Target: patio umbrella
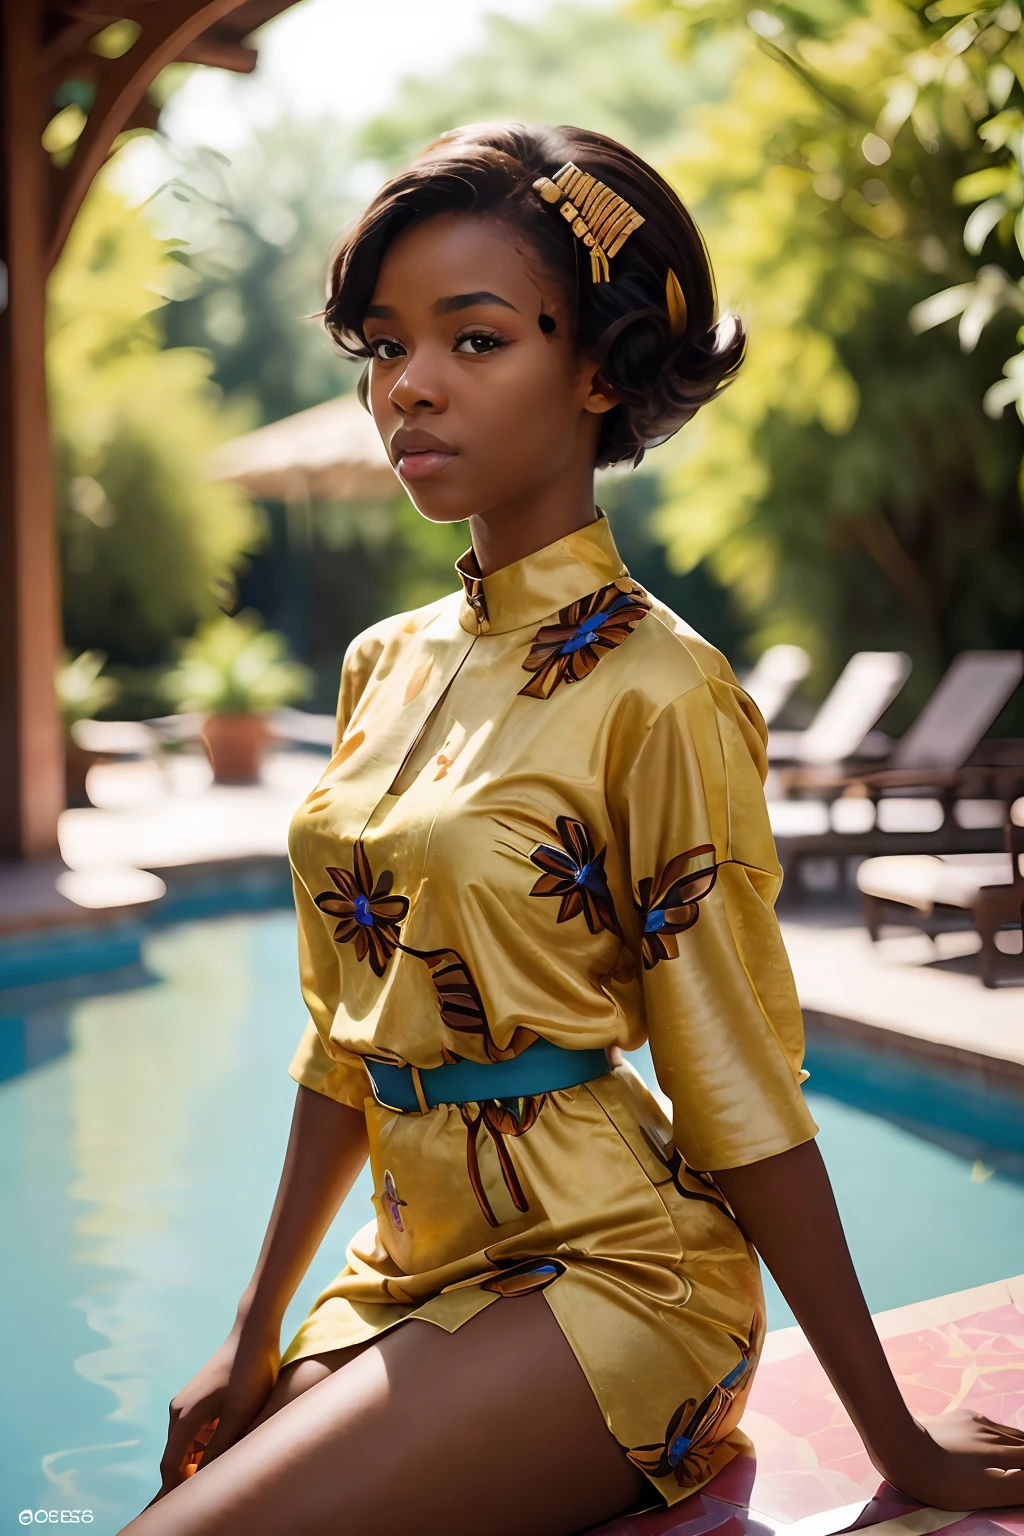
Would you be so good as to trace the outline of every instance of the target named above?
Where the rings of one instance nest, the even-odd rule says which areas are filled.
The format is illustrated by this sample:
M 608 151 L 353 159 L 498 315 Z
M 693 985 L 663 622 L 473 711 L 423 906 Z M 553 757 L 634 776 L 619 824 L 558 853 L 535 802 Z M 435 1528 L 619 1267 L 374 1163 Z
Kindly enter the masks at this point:
M 212 454 L 208 465 L 213 478 L 235 481 L 254 497 L 294 503 L 309 501 L 335 502 L 392 499 L 399 494 L 399 485 L 370 415 L 360 405 L 354 393 L 348 393 L 227 442 Z

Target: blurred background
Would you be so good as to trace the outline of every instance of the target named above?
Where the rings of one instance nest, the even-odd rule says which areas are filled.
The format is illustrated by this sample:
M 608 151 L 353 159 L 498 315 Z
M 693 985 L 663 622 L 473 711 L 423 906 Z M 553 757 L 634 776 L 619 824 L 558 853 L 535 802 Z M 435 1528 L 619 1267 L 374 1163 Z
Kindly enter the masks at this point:
M 855 650 L 904 650 L 914 666 L 886 724 L 905 727 L 958 651 L 1019 645 L 1024 625 L 1024 532 L 1018 484 L 1024 429 L 1014 409 L 985 409 L 985 395 L 1014 351 L 1021 312 L 1013 123 L 978 133 L 1010 91 L 1018 37 L 1006 4 L 984 38 L 941 57 L 929 51 L 950 8 L 824 0 L 761 12 L 730 4 L 516 5 L 495 13 L 459 0 L 426 40 L 412 5 L 396 7 L 385 60 L 374 28 L 331 0 L 306 0 L 265 28 L 252 77 L 177 64 L 158 77 L 159 131 L 130 136 L 92 189 L 52 280 L 49 361 L 57 440 L 66 646 L 103 651 L 120 693 L 100 713 L 135 718 L 161 714 L 161 679 L 179 640 L 216 611 L 254 610 L 314 672 L 308 707 L 332 710 L 344 645 L 369 621 L 447 592 L 466 530 L 426 527 L 397 489 L 334 499 L 301 483 L 250 500 L 235 484 L 208 480 L 211 449 L 226 440 L 333 399 L 354 385 L 356 369 L 334 356 L 319 323 L 327 252 L 342 227 L 384 177 L 449 125 L 503 117 L 582 123 L 624 139 L 670 177 L 700 221 L 715 262 L 722 304 L 742 311 L 753 338 L 743 384 L 630 475 L 601 487 L 630 567 L 742 669 L 772 642 L 797 642 L 813 657 L 803 697 L 819 701 Z M 957 328 L 958 313 L 922 332 L 914 306 L 997 270 L 1011 289 Z M 1019 701 L 1005 733 L 1024 732 Z
M 250 1271 L 277 1176 L 294 1092 L 285 1067 L 303 1026 L 285 845 L 289 817 L 328 764 L 340 663 L 350 639 L 375 619 L 451 592 L 467 529 L 427 525 L 401 491 L 353 391 L 358 369 L 333 353 L 318 319 L 331 243 L 388 174 L 449 126 L 501 117 L 573 123 L 613 134 L 650 160 L 676 187 L 706 235 L 723 304 L 742 313 L 751 339 L 738 383 L 634 472 L 601 475 L 598 493 L 630 571 L 730 658 L 769 722 L 768 802 L 785 876 L 780 912 L 807 1024 L 810 1099 L 869 1303 L 877 1312 L 1024 1271 L 1024 688 L 1024 177 L 1024 21 L 1015 0 L 789 0 L 757 9 L 729 0 L 469 0 L 244 4 L 237 10 L 276 16 L 249 36 L 212 29 L 157 72 L 93 178 L 48 281 L 45 340 L 59 552 L 62 650 L 56 679 L 68 792 L 54 851 L 0 863 L 0 1216 L 15 1253 L 0 1315 L 10 1391 L 0 1441 L 0 1480 L 22 1507 L 95 1507 L 97 1532 L 114 1531 L 153 1493 L 168 1399 L 220 1342 Z M 45 105 L 42 151 L 55 185 L 75 168 L 112 75 L 145 41 L 141 6 L 88 5 Z M 284 1336 L 343 1262 L 346 1235 L 372 1213 L 367 1175 L 343 1207 L 290 1312 Z M 793 1321 L 768 1277 L 770 1327 Z M 8 58 L 20 4 L 4 0 Z

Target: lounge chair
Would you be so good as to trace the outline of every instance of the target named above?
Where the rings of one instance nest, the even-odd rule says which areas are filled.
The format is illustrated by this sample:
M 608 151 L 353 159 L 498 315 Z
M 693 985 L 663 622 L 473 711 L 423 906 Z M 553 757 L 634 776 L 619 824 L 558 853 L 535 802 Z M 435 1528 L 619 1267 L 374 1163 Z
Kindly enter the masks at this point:
M 942 775 L 954 775 L 966 764 L 1024 677 L 1024 652 L 1014 651 L 966 651 L 956 657 L 915 721 L 894 748 L 887 763 L 867 775 L 852 776 L 818 760 L 803 759 L 804 765 L 782 771 L 782 784 L 788 790 L 838 791 L 859 784 L 896 791 L 936 787 Z
M 798 645 L 779 643 L 767 648 L 742 680 L 743 688 L 757 705 L 766 724 L 770 725 L 779 715 L 795 689 L 807 676 L 811 667 L 811 659 L 807 651 Z
M 933 769 L 950 770 L 962 767 L 1001 712 L 1024 676 L 1024 651 L 1014 651 L 965 651 L 956 657 L 923 710 L 899 742 L 888 765 L 891 770 L 907 773 Z
M 867 858 L 857 869 L 857 883 L 863 897 L 865 923 L 873 941 L 878 941 L 883 924 L 911 925 L 934 937 L 937 932 L 963 927 L 967 918 L 981 939 L 980 968 L 982 983 L 989 988 L 1011 979 L 1024 981 L 1024 961 L 1008 958 L 999 949 L 996 936 L 1001 931 L 1024 929 L 1024 798 L 1011 805 L 1005 832 L 1006 847 L 1003 853 L 887 856 Z
M 859 752 L 863 755 L 887 756 L 888 742 L 876 746 L 866 740 L 877 722 L 899 692 L 908 677 L 912 664 L 903 652 L 863 651 L 851 658 L 807 729 L 801 732 L 783 731 L 769 733 L 768 756 L 771 763 L 787 762 L 805 765 L 835 765 L 853 757 Z
M 1017 743 L 984 742 L 984 733 L 1003 709 L 1024 674 L 1024 655 L 1020 652 L 966 652 L 955 660 L 922 713 L 900 742 L 884 768 L 852 774 L 832 765 L 803 765 L 777 771 L 774 776 L 782 788 L 814 797 L 770 801 L 772 824 L 780 857 L 787 872 L 796 873 L 806 859 L 883 855 L 995 854 L 1000 846 L 1008 807 L 1024 790 L 1024 754 Z

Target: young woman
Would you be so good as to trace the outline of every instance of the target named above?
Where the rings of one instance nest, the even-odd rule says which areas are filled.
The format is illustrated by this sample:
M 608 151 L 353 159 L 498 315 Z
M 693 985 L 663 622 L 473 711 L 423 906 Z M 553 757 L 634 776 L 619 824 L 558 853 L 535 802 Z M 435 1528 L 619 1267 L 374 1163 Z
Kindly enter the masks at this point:
M 765 1331 L 756 1249 L 773 1272 L 883 1475 L 919 1499 L 954 1510 L 1024 1499 L 1024 1438 L 965 1413 L 922 1428 L 904 1407 L 864 1305 L 801 1091 L 802 1020 L 772 907 L 780 878 L 763 800 L 764 725 L 720 655 L 628 576 L 593 496 L 594 467 L 633 461 L 682 426 L 737 370 L 744 346 L 738 321 L 716 315 L 711 271 L 698 231 L 668 184 L 621 145 L 580 130 L 489 126 L 453 131 L 383 189 L 343 241 L 333 267 L 326 323 L 344 350 L 369 362 L 361 387 L 402 484 L 428 520 L 469 522 L 472 548 L 459 562 L 460 592 L 374 626 L 351 645 L 342 672 L 336 753 L 291 829 L 303 991 L 311 1018 L 290 1069 L 300 1086 L 281 1184 L 259 1261 L 226 1342 L 173 1401 L 160 1495 L 127 1529 L 137 1536 L 579 1532 L 623 1511 L 678 1501 L 713 1477 L 743 1442 L 737 1427 Z M 369 1151 L 377 1218 L 350 1242 L 347 1264 L 279 1356 L 282 1314 Z M 648 1039 L 673 1124 L 620 1056 Z

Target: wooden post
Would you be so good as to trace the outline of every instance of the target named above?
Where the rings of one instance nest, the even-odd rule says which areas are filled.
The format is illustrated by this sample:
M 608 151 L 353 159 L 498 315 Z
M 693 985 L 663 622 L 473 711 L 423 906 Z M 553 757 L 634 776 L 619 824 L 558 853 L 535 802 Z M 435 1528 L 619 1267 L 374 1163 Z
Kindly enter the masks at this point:
M 59 578 L 45 375 L 46 279 L 94 177 L 123 127 L 152 118 L 144 95 L 161 69 L 178 57 L 245 72 L 252 70 L 257 53 L 241 39 L 289 5 L 293 0 L 121 0 L 112 16 L 140 22 L 142 33 L 125 55 L 109 60 L 81 50 L 112 19 L 104 0 L 77 0 L 74 5 L 46 0 L 0 0 L 0 289 L 0 365 L 0 860 L 32 858 L 57 852 L 57 821 L 64 804 L 64 748 L 53 683 L 60 636 Z M 42 133 L 54 109 L 53 91 L 67 70 L 96 84 L 96 95 L 71 159 L 57 168 L 42 147 Z
M 41 142 L 48 104 L 38 78 L 41 53 L 42 0 L 0 0 L 0 101 L 3 153 L 0 169 L 0 254 L 6 267 L 8 303 L 0 318 L 0 858 L 27 858 L 56 852 L 58 816 L 64 804 L 64 751 L 54 689 L 54 674 L 59 644 L 58 577 L 44 359 L 47 221 L 49 163 Z

